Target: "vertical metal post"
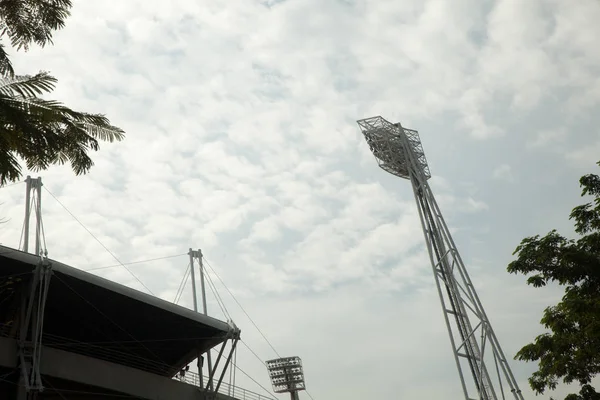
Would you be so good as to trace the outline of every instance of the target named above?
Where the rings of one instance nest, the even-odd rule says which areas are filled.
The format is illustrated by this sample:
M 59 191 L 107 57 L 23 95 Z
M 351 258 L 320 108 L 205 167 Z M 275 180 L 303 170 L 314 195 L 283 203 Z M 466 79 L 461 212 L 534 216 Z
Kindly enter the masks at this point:
M 201 293 L 202 299 L 203 311 L 204 315 L 207 315 L 207 304 L 206 299 L 205 284 L 203 262 L 203 257 L 202 252 L 199 248 L 198 253 L 199 267 L 200 275 Z M 211 355 L 209 349 L 207 352 L 207 361 L 209 376 L 212 376 L 213 372 Z M 209 390 L 213 390 L 213 383 L 211 378 L 208 384 Z
M 29 252 L 30 224 L 32 209 L 31 204 L 33 200 L 36 205 L 34 211 L 36 217 L 35 228 L 35 255 L 41 255 L 42 224 L 41 203 L 41 190 L 42 182 L 41 177 L 33 179 L 28 175 L 26 179 L 25 217 L 23 235 L 23 252 Z M 32 190 L 34 193 L 32 198 L 31 194 Z
M 206 316 L 207 314 L 207 304 L 206 300 L 205 283 L 204 275 L 203 260 L 203 255 L 201 251 L 202 250 L 198 250 L 199 265 L 200 275 L 201 291 L 203 308 L 203 312 Z
M 196 287 L 195 271 L 194 260 L 195 256 L 195 252 L 190 247 L 189 250 L 190 271 L 192 284 L 193 306 L 193 311 L 198 312 L 197 292 Z M 199 387 L 203 387 L 203 367 L 202 356 L 199 352 L 198 357 Z
M 31 197 L 30 199 L 31 185 L 31 177 L 28 175 L 25 181 L 26 183 L 25 213 L 24 230 L 23 251 L 28 253 L 29 235 L 29 226 L 31 209 L 30 208 L 30 203 Z
M 36 236 L 35 247 L 36 255 L 41 255 L 41 239 L 42 235 L 41 228 L 42 224 L 41 203 L 41 187 L 42 183 L 41 181 L 41 177 L 38 177 L 33 187 L 36 192 L 37 196 L 36 207 Z
M 196 313 L 198 310 L 197 298 L 196 287 L 195 271 L 194 264 L 194 252 L 191 248 L 189 249 L 190 269 L 192 286 L 193 302 L 193 308 Z

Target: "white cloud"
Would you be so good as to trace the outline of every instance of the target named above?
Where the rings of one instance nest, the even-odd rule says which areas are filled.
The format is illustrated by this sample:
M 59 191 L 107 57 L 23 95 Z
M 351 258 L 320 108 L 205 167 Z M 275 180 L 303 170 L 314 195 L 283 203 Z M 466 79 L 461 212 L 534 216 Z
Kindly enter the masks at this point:
M 558 149 L 563 148 L 563 144 L 568 136 L 568 132 L 563 128 L 556 128 L 558 129 L 545 130 L 539 131 L 533 139 L 528 142 L 528 146 L 533 148 L 537 148 L 550 147 Z
M 67 167 L 55 167 L 41 174 L 47 187 L 123 262 L 183 253 L 199 246 L 269 337 L 289 354 L 303 355 L 310 391 L 314 398 L 397 397 L 398 386 L 406 398 L 460 397 L 460 388 L 452 360 L 410 184 L 379 170 L 354 121 L 377 114 L 427 133 L 427 157 L 434 165 L 431 184 L 452 231 L 465 235 L 495 227 L 463 254 L 464 260 L 485 259 L 498 266 L 511 256 L 490 243 L 508 240 L 516 245 L 524 234 L 498 218 L 496 210 L 542 175 L 574 180 L 597 160 L 597 73 L 600 57 L 595 47 L 600 7 L 594 0 L 579 0 L 576 5 L 558 1 L 477 0 L 341 1 L 170 1 L 139 0 L 94 2 L 78 0 L 65 30 L 56 34 L 54 46 L 12 56 L 18 72 L 52 71 L 59 79 L 55 97 L 83 110 L 105 113 L 128 133 L 123 143 L 105 144 L 93 157 L 97 164 L 88 176 L 75 178 Z M 537 333 L 539 314 L 550 298 L 531 303 L 528 289 L 493 268 L 476 268 L 476 282 L 509 357 Z M 44 193 L 44 218 L 50 255 L 84 269 L 112 265 L 116 262 L 51 198 Z M 156 293 L 172 301 L 187 262 L 186 256 L 130 267 Z M 12 219 L 0 228 L 0 242 L 17 246 L 22 220 L 22 186 L 0 189 L 1 213 Z M 533 193 L 524 201 L 561 212 L 572 204 L 565 197 Z M 236 315 L 246 341 L 266 358 L 272 354 L 242 314 Z M 142 288 L 122 267 L 96 270 L 97 274 L 137 288 Z M 240 349 L 240 363 L 265 386 L 269 384 L 262 366 Z M 501 191 L 489 175 L 512 180 L 515 164 L 521 169 L 511 191 Z M 512 362 L 525 393 L 531 367 Z M 532 215 L 521 223 L 531 229 L 542 226 Z M 560 153 L 539 151 L 560 143 Z
M 512 169 L 510 165 L 506 164 L 503 164 L 495 168 L 492 174 L 493 178 L 500 180 L 503 180 L 509 182 L 514 182 L 514 177 Z
M 565 156 L 568 161 L 572 164 L 580 168 L 591 172 L 595 169 L 594 167 L 597 162 L 600 161 L 600 141 L 587 145 L 569 152 Z

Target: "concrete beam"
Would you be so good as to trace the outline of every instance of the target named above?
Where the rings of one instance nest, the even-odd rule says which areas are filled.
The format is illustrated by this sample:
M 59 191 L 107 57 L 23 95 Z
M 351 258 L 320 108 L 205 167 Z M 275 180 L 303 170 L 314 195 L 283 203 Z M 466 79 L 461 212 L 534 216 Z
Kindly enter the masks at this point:
M 169 400 L 173 399 L 190 400 L 204 400 L 204 394 L 195 387 L 168 378 L 120 365 L 61 350 L 45 347 L 42 351 L 42 356 L 40 372 L 45 375 L 86 384 L 150 400 Z
M 44 346 L 42 350 L 42 357 L 40 371 L 43 375 L 89 385 L 149 400 L 205 400 L 205 394 L 194 386 L 168 378 L 121 365 L 57 349 Z M 0 337 L 0 366 L 10 368 L 18 368 L 17 349 L 17 342 L 13 339 Z M 216 398 L 222 400 L 236 400 L 228 396 L 217 394 Z

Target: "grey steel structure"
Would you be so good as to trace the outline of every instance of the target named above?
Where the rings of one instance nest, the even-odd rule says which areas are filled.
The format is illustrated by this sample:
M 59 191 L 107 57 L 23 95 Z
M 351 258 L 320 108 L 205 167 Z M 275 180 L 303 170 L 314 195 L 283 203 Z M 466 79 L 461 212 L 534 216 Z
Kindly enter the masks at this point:
M 411 181 L 415 198 L 436 283 L 465 399 L 493 400 L 511 398 L 523 400 L 522 394 L 478 296 L 428 182 L 431 176 L 417 130 L 403 128 L 400 123 L 392 123 L 379 116 L 356 121 L 380 167 L 391 174 Z
M 221 321 L 207 315 L 201 250 L 189 250 L 194 294 L 194 311 L 99 277 L 48 258 L 46 249 L 42 247 L 44 232 L 41 213 L 41 178 L 27 178 L 23 251 L 0 245 L 0 399 L 35 400 L 96 400 L 106 398 L 128 398 L 144 400 L 275 400 L 270 396 L 263 396 L 225 382 L 225 375 L 230 367 L 242 331 L 231 321 Z M 198 313 L 194 273 L 196 260 L 199 264 L 203 313 Z M 35 254 L 29 254 L 30 220 L 35 217 Z M 219 351 L 213 365 L 208 355 L 216 347 Z M 198 360 L 198 373 L 188 370 L 193 360 Z M 202 360 L 208 358 L 208 374 L 203 376 Z
M 274 393 L 290 393 L 291 400 L 299 400 L 298 392 L 302 390 L 306 390 L 302 364 L 302 362 L 300 358 L 296 356 L 294 357 L 287 357 L 270 360 L 266 362 L 273 387 Z
M 148 400 L 169 399 L 203 400 L 208 399 L 233 400 L 223 377 L 231 363 L 232 354 L 240 337 L 240 331 L 233 323 L 221 321 L 55 261 L 0 245 L 0 399 L 50 399 L 75 398 L 83 400 L 102 398 L 129 397 Z M 215 347 L 219 349 L 219 354 L 203 386 L 196 373 L 186 370 L 189 364 Z M 242 396 L 247 393 L 239 388 L 237 392 Z M 226 344 L 232 350 L 225 352 Z M 218 370 L 219 360 L 223 367 Z

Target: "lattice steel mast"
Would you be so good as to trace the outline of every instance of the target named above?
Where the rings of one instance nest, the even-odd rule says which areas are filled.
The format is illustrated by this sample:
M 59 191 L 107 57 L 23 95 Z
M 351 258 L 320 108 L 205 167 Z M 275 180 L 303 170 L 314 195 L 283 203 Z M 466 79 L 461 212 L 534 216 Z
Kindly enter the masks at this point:
M 392 123 L 379 116 L 357 121 L 366 140 L 380 167 L 391 174 L 411 181 L 440 300 L 464 394 L 467 400 L 477 399 L 486 400 L 506 399 L 507 395 L 519 400 L 524 399 L 478 296 L 429 185 L 428 180 L 431 176 L 417 130 L 404 129 L 400 123 Z M 472 380 L 468 379 L 468 375 L 472 376 Z

